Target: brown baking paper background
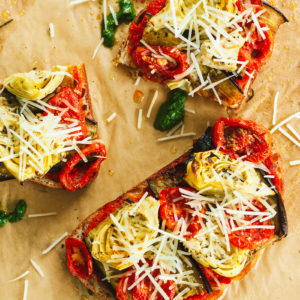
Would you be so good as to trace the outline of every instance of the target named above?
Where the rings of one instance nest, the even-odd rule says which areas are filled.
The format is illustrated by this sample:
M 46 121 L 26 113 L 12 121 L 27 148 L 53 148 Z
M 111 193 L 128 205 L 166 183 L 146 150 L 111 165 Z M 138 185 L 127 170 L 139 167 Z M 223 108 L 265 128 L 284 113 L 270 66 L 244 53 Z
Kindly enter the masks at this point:
M 101 6 L 96 2 L 90 2 L 73 7 L 68 7 L 69 0 L 0 0 L 0 24 L 12 16 L 15 22 L 0 30 L 0 79 L 16 72 L 26 72 L 33 68 L 46 69 L 57 64 L 63 65 L 85 63 L 88 76 L 95 117 L 99 124 L 99 134 L 107 146 L 108 157 L 102 166 L 98 177 L 88 188 L 72 193 L 62 190 L 54 190 L 35 184 L 25 182 L 23 187 L 16 180 L 0 183 L 0 209 L 12 210 L 18 199 L 26 199 L 28 206 L 28 211 L 24 220 L 15 224 L 6 224 L 0 231 L 0 300 L 23 299 L 24 279 L 9 284 L 8 281 L 29 270 L 29 279 L 28 299 L 63 299 L 96 299 L 68 272 L 65 253 L 61 243 L 45 256 L 41 252 L 65 232 L 71 232 L 79 222 L 99 207 L 115 198 L 189 149 L 192 144 L 192 138 L 188 138 L 158 143 L 157 138 L 166 135 L 155 130 L 152 125 L 159 105 L 166 97 L 166 89 L 160 85 L 142 80 L 137 88 L 145 93 L 145 100 L 139 105 L 133 102 L 133 94 L 136 88 L 133 79 L 121 68 L 116 68 L 111 62 L 117 53 L 121 41 L 126 35 L 128 25 L 123 25 L 118 29 L 117 44 L 112 50 L 102 47 L 93 61 L 92 55 L 100 39 L 99 23 Z M 291 300 L 300 298 L 300 216 L 300 166 L 290 167 L 288 161 L 300 159 L 300 152 L 298 148 L 278 132 L 274 134 L 278 142 L 284 163 L 286 189 L 285 194 L 289 225 L 289 236 L 266 250 L 258 267 L 239 283 L 235 283 L 229 290 L 225 299 L 257 300 L 262 299 L 287 299 Z M 300 22 L 298 18 L 300 11 L 296 0 L 279 1 L 275 3 L 290 19 L 290 23 L 282 25 L 276 37 L 274 53 L 271 59 L 258 75 L 254 85 L 255 97 L 239 111 L 235 112 L 238 116 L 255 120 L 270 128 L 272 120 L 273 103 L 276 92 L 280 92 L 278 105 L 277 122 L 299 110 L 300 88 Z M 220 105 L 197 97 L 187 99 L 186 107 L 197 110 L 195 115 L 187 113 L 185 120 L 185 132 L 195 131 L 198 137 L 202 134 L 208 123 L 212 124 L 221 116 L 227 114 Z M 146 113 L 155 89 L 159 90 L 158 100 L 153 109 L 150 120 L 146 118 Z M 27 214 L 53 212 L 57 212 L 57 216 L 30 219 Z M 46 275 L 42 279 L 29 263 L 30 258 L 36 261 Z M 142 130 L 137 129 L 138 108 L 143 108 Z M 55 36 L 52 40 L 49 35 L 49 23 L 54 23 Z M 118 115 L 111 123 L 106 124 L 104 120 L 114 112 Z M 290 123 L 300 132 L 299 119 L 295 119 Z M 107 1 L 117 9 L 117 2 Z M 135 4 L 138 9 L 144 5 L 140 2 Z

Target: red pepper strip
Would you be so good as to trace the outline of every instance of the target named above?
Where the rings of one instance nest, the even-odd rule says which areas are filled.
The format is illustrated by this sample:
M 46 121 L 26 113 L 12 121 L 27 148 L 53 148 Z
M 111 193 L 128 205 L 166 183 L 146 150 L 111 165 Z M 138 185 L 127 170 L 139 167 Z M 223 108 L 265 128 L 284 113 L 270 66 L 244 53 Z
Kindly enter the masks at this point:
M 78 127 L 80 124 L 81 130 L 76 131 L 71 134 L 82 133 L 76 137 L 72 137 L 72 139 L 81 140 L 87 135 L 88 131 L 86 124 L 85 117 L 85 113 L 82 109 L 82 102 L 81 98 L 79 99 L 77 94 L 70 88 L 62 88 L 59 93 L 58 93 L 48 101 L 49 105 L 59 108 L 66 109 L 66 111 L 61 115 L 61 110 L 57 110 L 55 109 L 49 108 L 49 111 L 56 115 L 60 115 L 64 123 L 71 123 L 70 119 L 76 119 L 78 122 Z M 44 113 L 45 116 L 48 113 Z
M 137 67 L 141 69 L 147 79 L 152 80 L 158 82 L 163 82 L 168 79 L 174 79 L 175 75 L 181 74 L 187 70 L 189 66 L 186 54 L 182 52 L 177 48 L 172 47 L 168 46 L 150 46 L 161 56 L 160 52 L 171 57 L 172 61 L 164 57 L 160 58 L 155 57 L 153 52 L 146 47 L 139 46 L 133 51 L 132 58 L 133 62 Z M 151 71 L 155 71 L 154 73 Z
M 68 267 L 72 275 L 87 280 L 91 278 L 93 271 L 93 264 L 91 256 L 84 242 L 78 239 L 70 237 L 67 237 L 65 244 L 67 256 L 67 261 Z
M 92 219 L 84 233 L 83 238 L 85 238 L 91 230 L 98 226 L 98 224 L 104 220 L 120 206 L 124 203 L 124 199 L 122 198 L 108 203 L 106 204 L 100 209 L 99 210 L 98 214 Z
M 84 171 L 83 175 L 78 177 L 80 168 L 76 167 L 77 165 L 82 159 L 81 155 L 78 153 L 67 162 L 62 170 L 60 174 L 60 182 L 63 187 L 69 191 L 74 191 L 82 188 L 88 184 L 89 182 L 93 180 L 98 173 L 101 163 L 106 159 L 106 153 L 105 146 L 98 142 L 87 146 L 81 150 L 81 154 L 85 156 L 93 153 L 101 156 L 94 162 L 85 164 L 89 168 Z
M 216 122 L 213 129 L 213 139 L 214 145 L 222 151 L 228 154 L 233 158 L 236 159 L 241 156 L 247 155 L 247 157 L 243 159 L 255 163 L 261 163 L 270 156 L 272 148 L 272 137 L 269 131 L 261 125 L 249 120 L 232 119 L 223 117 Z

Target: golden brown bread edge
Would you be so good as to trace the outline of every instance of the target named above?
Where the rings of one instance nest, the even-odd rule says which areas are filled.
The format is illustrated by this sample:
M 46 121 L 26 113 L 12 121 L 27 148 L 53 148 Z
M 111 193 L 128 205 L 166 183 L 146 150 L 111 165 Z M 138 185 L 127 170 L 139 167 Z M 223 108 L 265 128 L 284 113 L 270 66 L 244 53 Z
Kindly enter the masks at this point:
M 143 193 L 145 189 L 149 187 L 148 182 L 154 179 L 157 179 L 173 169 L 174 168 L 185 161 L 190 158 L 192 151 L 193 150 L 189 150 L 179 157 L 137 185 L 117 198 L 113 202 L 117 202 L 122 199 L 126 199 L 131 197 L 137 194 Z M 87 280 L 80 278 L 79 279 L 87 288 L 100 297 L 100 299 L 107 300 L 116 299 L 111 290 L 105 282 L 99 281 L 99 277 L 97 277 L 94 273 L 91 278 L 92 279 Z M 260 248 L 251 255 L 246 265 L 241 273 L 235 277 L 233 277 L 233 281 L 238 281 L 244 278 L 251 270 L 256 264 L 260 257 L 263 253 L 262 249 L 263 250 L 275 241 L 280 239 L 275 239 L 266 245 Z M 104 208 L 101 207 L 81 222 L 76 229 L 72 232 L 70 236 L 78 239 L 82 240 L 85 232 L 89 224 L 98 213 Z M 229 285 L 221 284 L 220 293 L 213 295 L 206 300 L 214 300 L 218 299 Z M 274 140 L 274 152 L 277 158 L 279 166 L 281 165 L 281 158 L 276 145 L 276 143 Z M 280 167 L 280 173 L 282 170 Z
M 233 78 L 225 81 L 215 87 L 217 93 L 219 97 L 219 99 L 216 97 L 215 92 L 211 89 L 204 90 L 202 89 L 196 92 L 198 95 L 217 102 L 221 99 L 222 105 L 232 109 L 238 109 L 241 105 L 243 101 L 251 99 L 253 92 L 251 88 L 256 76 L 251 79 L 250 87 L 246 96 Z M 140 72 L 133 64 L 128 50 L 129 40 L 129 29 L 128 33 L 121 45 L 117 57 L 113 61 L 116 66 L 120 64 L 127 67 L 133 79 L 136 79 Z M 275 36 L 279 26 L 289 20 L 284 15 L 275 8 L 270 8 L 269 5 L 273 5 L 273 0 L 267 2 L 269 3 L 263 1 L 262 5 L 266 11 L 267 16 L 263 16 L 262 19 L 267 22 L 269 17 L 271 20 L 275 18 L 275 24 L 269 24 L 273 35 Z M 216 82 L 225 78 L 230 75 L 225 72 L 209 68 L 208 76 Z M 133 23 L 138 25 L 146 11 L 146 8 L 140 11 L 140 12 L 132 22 Z M 191 81 L 193 88 L 196 88 L 197 79 L 189 75 L 188 78 Z
M 87 117 L 94 120 L 93 110 L 89 90 L 88 81 L 85 66 L 84 64 L 78 64 L 80 65 L 76 65 L 80 70 L 82 72 L 83 78 L 83 88 L 85 91 L 83 98 L 83 109 L 85 112 Z M 51 188 L 61 189 L 63 188 L 60 183 L 48 178 L 47 179 L 45 176 L 40 178 L 38 177 L 33 178 L 28 180 L 28 181 L 40 184 L 41 185 Z M 75 66 L 75 65 L 68 65 L 68 70 L 73 67 Z

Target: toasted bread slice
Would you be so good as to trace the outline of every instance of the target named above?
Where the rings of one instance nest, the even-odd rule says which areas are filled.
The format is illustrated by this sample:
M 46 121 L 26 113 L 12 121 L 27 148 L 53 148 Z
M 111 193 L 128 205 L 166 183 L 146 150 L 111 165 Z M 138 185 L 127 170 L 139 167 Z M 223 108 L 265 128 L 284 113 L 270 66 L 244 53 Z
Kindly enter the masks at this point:
M 203 66 L 206 78 L 210 78 L 213 83 L 215 82 L 222 81 L 222 82 L 215 86 L 215 89 L 199 89 L 196 93 L 201 96 L 222 103 L 224 106 L 235 109 L 239 108 L 243 100 L 247 100 L 253 96 L 253 92 L 251 88 L 257 74 L 256 72 L 246 83 L 243 88 L 237 83 L 234 76 L 240 80 L 240 76 L 233 72 L 227 72 L 206 66 Z M 266 12 L 261 17 L 262 21 L 269 27 L 273 35 L 275 35 L 280 25 L 288 21 L 288 19 L 277 9 L 266 2 L 262 2 L 262 6 Z M 134 79 L 139 75 L 143 76 L 142 72 L 135 66 L 130 55 L 129 38 L 130 33 L 128 33 L 127 37 L 123 42 L 120 47 L 118 55 L 114 61 L 116 65 L 122 65 L 127 68 Z M 147 41 L 149 45 L 166 46 L 176 46 L 172 38 L 166 37 L 170 33 L 166 28 L 161 30 L 161 35 L 159 31 L 153 34 L 154 39 L 149 38 Z M 192 73 L 186 77 L 191 83 L 192 89 L 195 89 L 201 85 L 197 73 Z M 147 12 L 147 10 L 143 8 L 132 23 L 138 26 Z M 147 28 L 147 31 L 151 31 L 151 28 Z M 143 39 L 147 37 L 143 35 Z
M 160 191 L 165 188 L 179 185 L 184 187 L 186 184 L 183 178 L 186 169 L 186 165 L 193 155 L 193 153 L 206 151 L 214 149 L 211 136 L 213 131 L 209 127 L 205 134 L 198 140 L 194 143 L 194 147 L 166 166 L 140 183 L 136 186 L 125 193 L 112 202 L 117 207 L 127 199 L 140 199 L 146 190 L 151 191 L 153 195 L 157 198 Z M 274 238 L 267 244 L 251 252 L 244 268 L 240 274 L 232 278 L 232 280 L 237 281 L 245 277 L 256 264 L 263 252 L 262 250 L 266 248 L 270 244 L 286 236 L 287 232 L 287 223 L 286 214 L 283 202 L 282 197 L 277 190 L 277 203 L 278 219 L 276 222 L 276 229 Z M 87 280 L 79 278 L 84 285 L 100 297 L 100 299 L 114 299 L 115 295 L 111 287 L 104 282 L 99 280 L 99 276 L 93 273 L 91 278 Z M 83 241 L 88 231 L 95 226 L 93 221 L 101 212 L 105 211 L 105 206 L 100 208 L 80 223 L 78 227 L 73 231 L 70 237 L 76 238 Z M 212 293 L 210 297 L 204 299 L 218 299 L 224 291 L 227 285 L 222 283 L 219 292 Z M 274 154 L 276 153 L 276 164 L 280 165 L 280 156 L 277 152 L 277 148 L 274 149 Z M 280 168 L 278 172 L 282 172 Z
M 87 119 L 88 118 L 94 120 L 94 118 L 92 106 L 91 99 L 89 91 L 88 81 L 86 73 L 85 64 L 76 65 L 78 70 L 81 75 L 82 85 L 83 83 L 83 88 L 85 91 L 82 100 L 83 105 L 82 106 L 83 111 L 85 111 Z M 46 177 L 41 178 L 37 177 L 30 179 L 29 181 L 37 183 L 46 186 L 50 188 L 63 189 L 62 185 L 58 182 Z M 64 88 L 65 87 L 74 87 L 74 86 L 73 82 L 67 80 L 67 81 L 63 83 Z M 74 65 L 70 65 L 68 68 L 68 72 L 69 72 L 73 69 Z
M 53 94 L 46 97 L 51 98 L 57 93 L 63 88 L 72 88 L 77 94 L 76 87 L 78 83 L 77 80 L 80 80 L 82 91 L 81 96 L 82 109 L 85 114 L 88 131 L 94 140 L 98 138 L 98 133 L 96 127 L 97 123 L 94 118 L 91 100 L 86 72 L 84 64 L 78 65 L 71 65 L 67 66 L 67 73 L 73 77 L 65 76 L 62 82 Z M 59 181 L 56 181 L 49 176 L 49 178 L 47 175 L 51 170 L 45 176 L 41 177 L 34 177 L 26 180 L 33 182 L 52 188 L 63 188 Z M 7 170 L 3 164 L 1 164 L 1 181 L 12 179 L 14 179 Z M 54 166 L 56 173 L 63 167 L 64 163 L 61 162 Z M 11 97 L 12 95 L 7 94 Z

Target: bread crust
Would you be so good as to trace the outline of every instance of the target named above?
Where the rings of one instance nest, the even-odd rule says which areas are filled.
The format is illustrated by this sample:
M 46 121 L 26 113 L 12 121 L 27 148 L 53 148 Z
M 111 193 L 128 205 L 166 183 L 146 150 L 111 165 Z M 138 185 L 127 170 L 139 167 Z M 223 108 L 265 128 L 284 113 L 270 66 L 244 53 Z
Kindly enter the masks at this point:
M 145 180 L 141 182 L 133 188 L 128 191 L 124 193 L 113 201 L 111 202 L 120 202 L 128 198 L 133 195 L 143 193 L 148 186 L 148 182 L 155 179 L 159 178 L 165 174 L 170 172 L 190 158 L 193 150 L 189 150 L 179 157 L 155 173 L 150 176 Z M 99 281 L 99 279 L 93 274 L 91 280 L 86 280 L 79 278 L 82 283 L 89 289 L 91 290 L 101 298 L 107 300 L 116 298 L 115 297 L 103 282 Z M 251 270 L 256 264 L 262 254 L 264 249 L 270 244 L 281 238 L 279 237 L 275 237 L 272 241 L 266 245 L 253 252 L 245 266 L 243 270 L 239 275 L 232 278 L 233 281 L 238 281 L 245 277 Z M 91 222 L 99 213 L 104 207 L 101 207 L 81 222 L 76 229 L 72 232 L 70 236 L 78 239 L 83 240 L 87 228 Z M 212 295 L 206 300 L 212 300 L 217 299 L 223 294 L 226 289 L 228 285 L 224 284 L 221 284 L 220 292 L 216 295 Z M 277 152 L 278 161 L 280 159 L 279 151 Z M 275 146 L 274 152 L 277 151 L 277 147 Z

